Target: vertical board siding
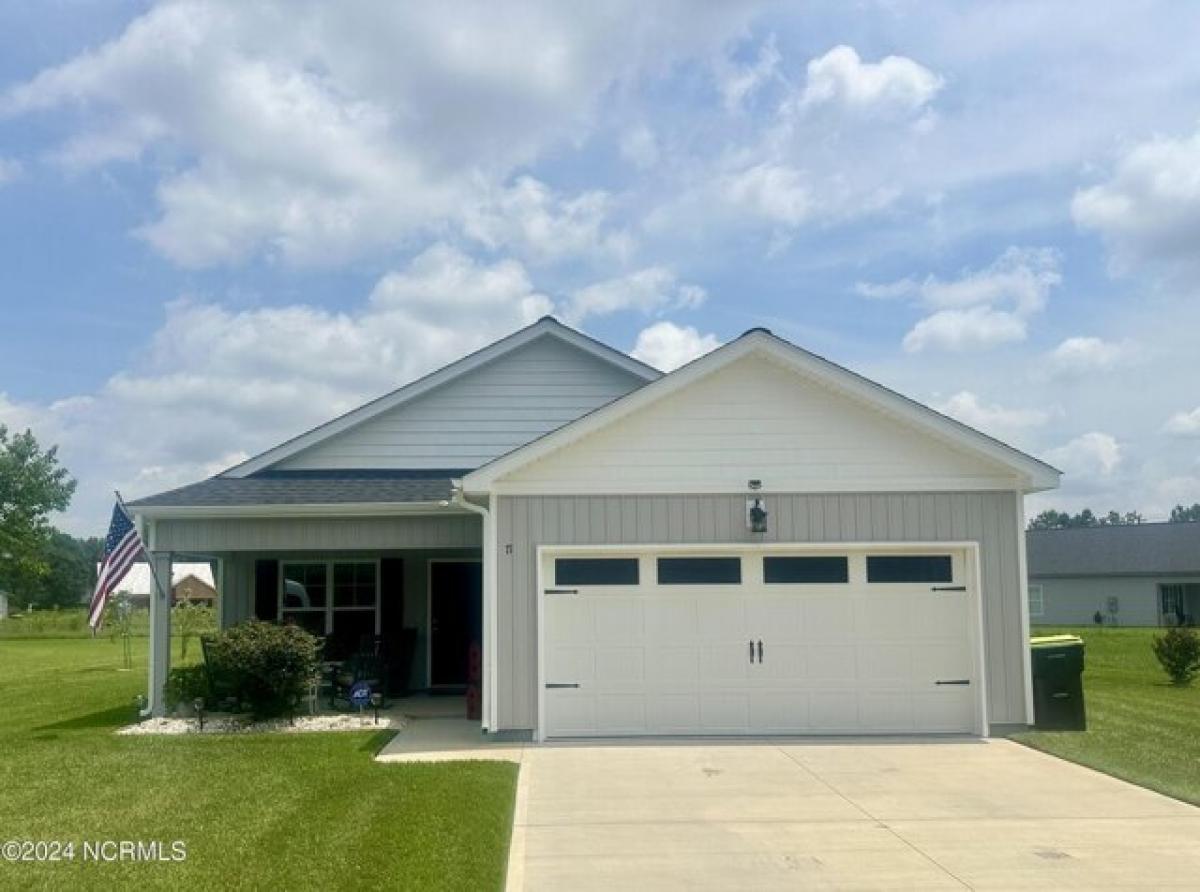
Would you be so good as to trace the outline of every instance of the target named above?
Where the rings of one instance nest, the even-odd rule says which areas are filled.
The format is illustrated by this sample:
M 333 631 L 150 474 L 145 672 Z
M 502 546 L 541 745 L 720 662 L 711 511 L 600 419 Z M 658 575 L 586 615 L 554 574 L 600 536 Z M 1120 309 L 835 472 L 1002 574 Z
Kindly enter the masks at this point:
M 166 551 L 207 553 L 222 552 L 479 547 L 482 540 L 480 519 L 476 515 L 450 514 L 440 515 L 348 518 L 218 518 L 178 520 L 159 520 L 156 525 L 156 549 Z
M 980 544 L 986 676 L 990 723 L 1024 723 L 1023 650 L 1027 646 L 1020 618 L 1016 503 L 1011 492 L 901 494 L 765 494 L 770 519 L 768 536 L 754 536 L 745 527 L 746 495 L 628 496 L 504 496 L 497 498 L 498 561 L 498 693 L 501 729 L 529 730 L 535 727 L 537 698 L 536 551 L 540 545 L 604 544 L 633 546 L 682 543 L 825 542 L 852 541 L 972 541 Z

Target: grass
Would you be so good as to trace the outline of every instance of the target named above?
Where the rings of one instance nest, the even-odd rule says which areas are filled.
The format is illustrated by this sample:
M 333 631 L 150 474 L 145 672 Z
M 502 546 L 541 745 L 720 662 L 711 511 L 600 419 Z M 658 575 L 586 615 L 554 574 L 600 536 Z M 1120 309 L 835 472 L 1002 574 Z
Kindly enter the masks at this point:
M 1151 641 L 1161 630 L 1142 628 L 1089 628 L 1037 630 L 1035 634 L 1071 633 L 1081 635 L 1086 645 L 1084 688 L 1089 727 L 1086 732 L 1027 732 L 1015 737 L 1027 745 L 1200 806 L 1200 686 L 1172 687 L 1151 651 Z
M 379 764 L 372 757 L 391 732 L 207 737 L 117 737 L 113 729 L 132 720 L 134 697 L 145 689 L 144 669 L 119 673 L 120 647 L 107 639 L 0 640 L 0 839 L 74 840 L 77 860 L 60 864 L 0 863 L 0 888 L 289 888 L 499 889 L 503 884 L 517 769 L 509 763 Z M 181 863 L 83 863 L 79 850 L 84 840 L 184 840 L 187 860 Z M 134 639 L 135 667 L 145 667 L 146 640 Z

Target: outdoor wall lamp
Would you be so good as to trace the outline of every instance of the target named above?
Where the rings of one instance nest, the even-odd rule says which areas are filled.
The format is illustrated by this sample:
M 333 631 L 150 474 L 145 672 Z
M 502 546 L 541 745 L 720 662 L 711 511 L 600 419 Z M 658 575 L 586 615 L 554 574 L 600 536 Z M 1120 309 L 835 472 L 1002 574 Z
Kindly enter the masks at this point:
M 204 727 L 204 712 L 205 702 L 203 698 L 195 698 L 193 702 L 193 707 L 196 713 L 200 731 L 203 731 Z
M 747 523 L 749 530 L 753 533 L 766 533 L 768 529 L 768 513 L 763 499 L 755 497 L 747 500 Z

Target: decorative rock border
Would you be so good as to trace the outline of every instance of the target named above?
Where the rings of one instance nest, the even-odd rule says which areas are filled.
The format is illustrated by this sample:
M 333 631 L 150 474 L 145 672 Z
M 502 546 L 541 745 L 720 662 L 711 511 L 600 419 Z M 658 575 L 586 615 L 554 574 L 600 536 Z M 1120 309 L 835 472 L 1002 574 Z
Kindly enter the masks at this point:
M 245 716 L 206 715 L 202 732 L 196 718 L 154 718 L 119 728 L 115 733 L 122 736 L 153 735 L 287 733 L 333 732 L 389 729 L 395 731 L 404 727 L 404 718 L 393 715 L 381 715 L 376 725 L 372 713 L 358 713 L 296 716 L 293 723 L 284 718 L 256 722 Z

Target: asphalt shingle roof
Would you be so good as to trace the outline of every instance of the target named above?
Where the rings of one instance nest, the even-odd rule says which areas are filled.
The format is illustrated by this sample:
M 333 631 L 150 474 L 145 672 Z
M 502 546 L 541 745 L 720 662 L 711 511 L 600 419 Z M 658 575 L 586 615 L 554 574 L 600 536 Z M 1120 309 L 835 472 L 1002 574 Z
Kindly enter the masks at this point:
M 449 499 L 452 493 L 451 480 L 467 473 L 467 469 L 415 470 L 315 471 L 267 471 L 246 477 L 217 476 L 197 483 L 129 502 L 129 507 L 207 507 L 261 505 L 306 505 L 325 504 L 429 502 Z
M 1032 530 L 1027 533 L 1027 557 L 1030 576 L 1116 575 L 1147 574 L 1200 574 L 1200 522 L 1188 523 L 1156 523 L 1056 530 Z

